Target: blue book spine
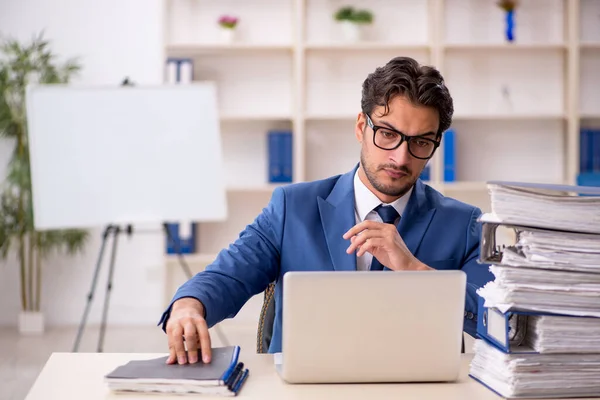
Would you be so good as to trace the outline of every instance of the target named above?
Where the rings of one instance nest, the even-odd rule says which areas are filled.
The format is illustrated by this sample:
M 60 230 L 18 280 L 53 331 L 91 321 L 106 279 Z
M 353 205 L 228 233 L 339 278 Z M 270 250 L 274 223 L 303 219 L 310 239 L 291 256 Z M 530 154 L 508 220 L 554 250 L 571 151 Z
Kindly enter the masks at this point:
M 282 144 L 281 152 L 282 156 L 282 163 L 283 181 L 291 183 L 293 179 L 293 139 L 292 132 L 286 132 L 283 137 Z
M 420 179 L 423 181 L 428 181 L 431 179 L 430 176 L 430 165 L 431 164 L 427 163 L 420 175 Z
M 580 165 L 579 170 L 581 174 L 587 172 L 588 160 L 588 155 L 587 151 L 588 145 L 587 141 L 588 135 L 588 131 L 585 129 L 581 129 L 580 132 L 580 147 L 579 145 L 580 151 L 579 155 L 580 157 Z
M 449 129 L 443 134 L 444 146 L 444 182 L 451 182 L 455 181 L 455 132 L 453 129 Z
M 271 183 L 275 183 L 292 182 L 292 170 L 293 164 L 292 153 L 292 143 L 293 141 L 292 132 L 288 131 L 269 131 L 267 145 L 268 143 L 268 181 Z
M 591 165 L 591 170 L 596 173 L 600 173 L 600 129 L 590 130 L 590 135 L 592 136 L 591 141 L 591 158 L 592 156 Z
M 197 230 L 197 223 L 192 223 L 188 230 L 190 234 L 184 237 L 181 233 L 181 228 L 179 223 L 169 223 L 168 227 L 172 240 L 169 240 L 169 236 L 167 236 L 167 254 L 176 254 L 179 252 L 182 254 L 192 254 L 196 252 Z

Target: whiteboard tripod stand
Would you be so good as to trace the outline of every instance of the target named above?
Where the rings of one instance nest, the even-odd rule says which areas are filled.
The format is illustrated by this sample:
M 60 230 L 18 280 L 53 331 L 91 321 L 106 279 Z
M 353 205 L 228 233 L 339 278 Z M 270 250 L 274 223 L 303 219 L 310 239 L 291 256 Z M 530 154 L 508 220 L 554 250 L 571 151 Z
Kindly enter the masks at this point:
M 110 296 L 112 291 L 114 268 L 117 250 L 118 236 L 122 233 L 127 233 L 128 237 L 132 235 L 133 231 L 132 225 L 127 225 L 124 229 L 120 226 L 110 224 L 106 226 L 102 235 L 102 241 L 95 269 L 87 299 L 86 306 L 83 313 L 74 345 L 73 352 L 77 352 L 79 348 L 80 342 L 83 334 L 98 281 L 98 277 L 100 270 L 108 237 L 112 234 L 113 238 L 106 289 L 102 314 L 100 330 L 97 347 L 97 352 L 103 352 L 104 341 Z M 163 227 L 168 239 L 173 245 L 178 256 L 179 262 L 188 279 L 192 279 L 192 273 L 183 256 L 178 243 L 174 240 L 166 223 L 164 223 Z M 218 324 L 214 328 L 217 335 L 224 346 L 229 346 L 229 342 L 224 334 Z

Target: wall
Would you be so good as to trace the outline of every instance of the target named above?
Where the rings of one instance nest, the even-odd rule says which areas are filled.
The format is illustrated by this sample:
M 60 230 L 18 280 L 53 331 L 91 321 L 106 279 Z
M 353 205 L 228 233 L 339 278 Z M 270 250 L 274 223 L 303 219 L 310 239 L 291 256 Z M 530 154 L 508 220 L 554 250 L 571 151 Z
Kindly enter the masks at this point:
M 75 83 L 117 85 L 126 75 L 139 84 L 155 84 L 163 81 L 163 5 L 161 0 L 59 0 L 50 2 L 43 0 L 0 0 L 0 37 L 10 36 L 25 41 L 43 30 L 46 38 L 52 40 L 52 49 L 62 58 L 78 56 L 84 69 Z M 157 226 L 151 233 L 141 233 L 130 238 L 122 237 L 119 243 L 109 317 L 109 322 L 116 324 L 156 324 L 163 309 L 164 272 L 163 263 L 164 239 Z M 43 307 L 48 325 L 78 324 L 84 308 L 100 245 L 101 229 L 95 229 L 85 254 L 72 258 L 53 256 L 45 263 L 43 273 Z M 17 262 L 12 258 L 0 265 L 0 325 L 16 325 L 20 304 L 20 297 Z M 110 246 L 109 241 L 89 322 L 97 323 L 100 319 L 105 290 Z M 5 141 L 0 143 L 0 177 L 5 177 L 4 165 L 7 158 L 9 146 Z

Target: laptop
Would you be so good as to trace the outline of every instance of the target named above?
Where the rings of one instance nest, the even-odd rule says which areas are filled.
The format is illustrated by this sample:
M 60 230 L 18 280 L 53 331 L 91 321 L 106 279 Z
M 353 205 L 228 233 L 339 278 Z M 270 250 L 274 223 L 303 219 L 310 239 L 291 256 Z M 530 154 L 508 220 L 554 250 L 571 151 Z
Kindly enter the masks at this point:
M 282 379 L 289 383 L 445 382 L 458 380 L 460 370 L 466 284 L 466 274 L 460 270 L 442 271 L 377 272 L 367 271 L 341 271 L 287 272 L 283 279 L 282 353 L 276 355 L 275 364 Z

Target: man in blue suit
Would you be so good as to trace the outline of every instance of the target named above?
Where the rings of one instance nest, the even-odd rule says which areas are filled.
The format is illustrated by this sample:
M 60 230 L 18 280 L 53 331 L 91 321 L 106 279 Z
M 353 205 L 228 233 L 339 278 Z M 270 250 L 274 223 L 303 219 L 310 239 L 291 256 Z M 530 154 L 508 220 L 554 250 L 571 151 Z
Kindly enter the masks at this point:
M 276 312 L 269 352 L 281 352 L 282 306 L 282 276 L 289 271 L 319 270 L 323 271 L 372 270 L 377 273 L 412 270 L 440 270 L 461 269 L 467 273 L 467 284 L 464 331 L 474 336 L 476 328 L 477 289 L 493 278 L 487 266 L 478 263 L 480 238 L 479 209 L 442 195 L 418 179 L 427 162 L 434 154 L 445 130 L 450 127 L 453 111 L 453 101 L 440 73 L 434 68 L 420 65 L 410 57 L 396 57 L 370 74 L 363 83 L 361 106 L 355 125 L 355 136 L 361 147 L 360 161 L 355 168 L 344 174 L 313 182 L 299 183 L 276 188 L 269 203 L 251 224 L 244 229 L 237 240 L 219 253 L 214 262 L 179 288 L 160 322 L 167 333 L 170 353 L 168 363 L 196 363 L 199 349 L 205 362 L 210 362 L 211 348 L 208 329 L 224 319 L 233 317 L 251 297 L 264 291 L 271 282 L 276 282 L 275 296 Z

